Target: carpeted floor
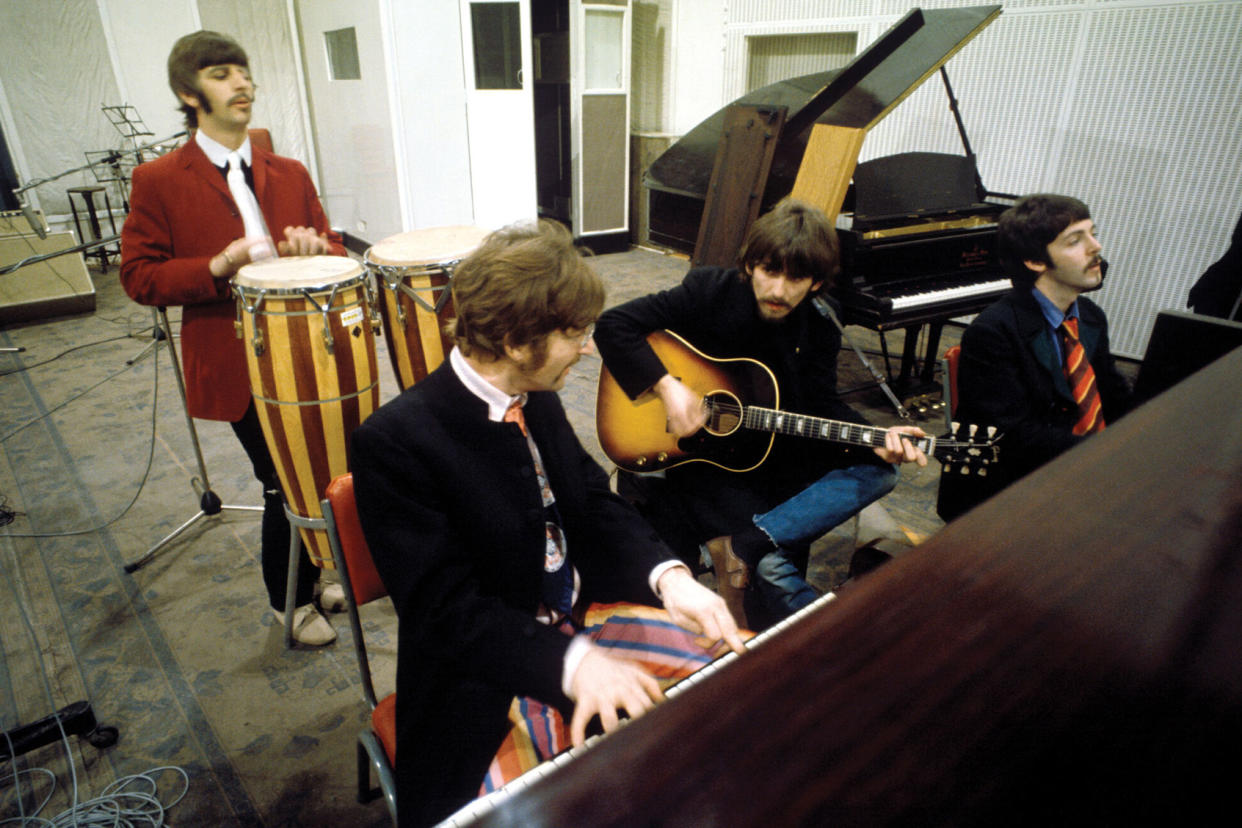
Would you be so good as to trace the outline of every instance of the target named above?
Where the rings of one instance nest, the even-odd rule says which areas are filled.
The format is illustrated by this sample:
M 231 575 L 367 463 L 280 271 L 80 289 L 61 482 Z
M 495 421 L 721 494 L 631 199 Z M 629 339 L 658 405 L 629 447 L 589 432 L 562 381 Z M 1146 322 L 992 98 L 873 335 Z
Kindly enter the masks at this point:
M 19 775 L 23 814 L 47 795 L 46 818 L 99 793 L 118 778 L 175 765 L 188 775 L 188 789 L 167 815 L 170 824 L 270 826 L 385 825 L 388 817 L 381 801 L 360 806 L 355 800 L 354 736 L 367 718 L 343 615 L 333 619 L 341 640 L 327 649 L 286 651 L 260 582 L 258 514 L 230 509 L 197 521 L 130 575 L 124 569 L 199 512 L 198 495 L 190 483 L 199 471 L 165 347 L 140 355 L 151 342 L 151 311 L 129 301 L 118 286 L 115 268 L 93 274 L 98 304 L 94 313 L 5 326 L 0 332 L 0 346 L 25 346 L 24 354 L 0 354 L 0 503 L 15 516 L 0 532 L 0 731 L 26 724 L 78 700 L 90 700 L 100 721 L 120 729 L 117 744 L 100 750 L 77 737 L 32 751 L 15 762 L 17 770 L 44 767 L 55 777 Z M 906 467 L 899 488 L 861 519 L 826 536 L 813 551 L 812 580 L 822 590 L 840 584 L 855 544 L 877 539 L 899 555 L 941 526 L 934 509 L 939 470 L 934 462 L 925 469 Z M 196 421 L 211 486 L 227 505 L 258 505 L 261 493 L 227 424 Z M 594 261 L 610 286 L 609 304 L 676 283 L 687 268 L 685 260 L 634 248 Z M 577 364 L 563 396 L 585 445 L 601 457 L 593 424 L 597 355 Z M 381 691 L 391 687 L 396 648 L 396 618 L 386 601 L 363 610 Z M 880 424 L 897 420 L 878 390 L 865 387 L 848 398 Z M 10 764 L 0 765 L 0 819 L 19 814 Z M 843 388 L 868 385 L 870 377 L 848 350 L 840 362 Z M 170 770 L 157 773 L 162 800 L 172 803 L 183 785 Z M 396 393 L 385 346 L 379 343 L 384 399 Z M 877 350 L 876 334 L 850 327 L 864 349 Z M 942 430 L 934 411 L 928 430 Z

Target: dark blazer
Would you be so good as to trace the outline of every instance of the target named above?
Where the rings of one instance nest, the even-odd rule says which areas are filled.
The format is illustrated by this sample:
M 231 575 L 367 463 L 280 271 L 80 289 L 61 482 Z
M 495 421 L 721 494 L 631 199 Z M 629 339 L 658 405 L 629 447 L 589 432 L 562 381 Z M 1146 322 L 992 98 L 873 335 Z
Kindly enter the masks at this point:
M 1001 465 L 987 490 L 994 491 L 1018 479 L 1087 438 L 1071 434 L 1078 413 L 1041 309 L 1028 288 L 1018 287 L 981 313 L 962 335 L 958 379 L 957 421 L 996 426 L 1000 433 Z M 1101 308 L 1083 295 L 1078 298 L 1080 338 L 1096 376 L 1106 423 L 1112 423 L 1131 407 L 1130 385 L 1118 371 L 1110 350 L 1106 316 Z M 942 478 L 942 502 L 945 486 L 953 486 L 952 478 Z M 957 514 L 973 502 L 953 511 Z
M 242 417 L 251 400 L 243 343 L 234 332 L 236 309 L 227 280 L 212 278 L 208 261 L 232 241 L 245 235 L 242 221 L 223 176 L 192 139 L 173 152 L 135 168 L 132 179 L 131 210 L 122 230 L 121 282 L 129 297 L 145 305 L 183 305 L 181 347 L 189 412 L 193 417 L 234 422 Z M 307 226 L 329 235 L 333 255 L 346 255 L 340 236 L 331 231 L 308 173 L 299 161 L 274 155 L 252 144 L 254 190 L 275 241 L 282 240 L 285 226 Z
M 403 825 L 415 825 L 446 816 L 473 796 L 505 734 L 507 709 L 514 696 L 528 695 L 569 710 L 561 688 L 563 659 L 570 638 L 535 621 L 545 552 L 544 513 L 527 443 L 515 424 L 489 422 L 485 404 L 464 387 L 448 362 L 366 419 L 353 436 L 352 463 L 360 520 L 379 571 L 399 615 L 397 799 Z M 658 604 L 646 581 L 652 569 L 673 555 L 628 504 L 610 492 L 606 474 L 579 444 L 555 392 L 532 392 L 523 411 L 556 497 L 571 561 L 581 575 L 581 602 L 626 600 Z
M 667 371 L 645 340 L 651 332 L 667 328 L 679 334 L 703 353 L 715 359 L 749 358 L 764 363 L 776 377 L 782 410 L 853 422 L 866 421 L 837 394 L 837 362 L 841 341 L 841 333 L 806 300 L 778 325 L 760 319 L 752 286 L 734 269 L 702 267 L 689 270 L 680 285 L 627 302 L 605 312 L 598 321 L 594 337 L 602 358 L 622 389 L 632 398 L 647 390 Z M 831 469 L 856 464 L 882 462 L 872 451 L 799 437 L 777 435 L 770 455 L 757 469 L 743 474 L 726 471 L 708 463 L 690 462 L 667 470 L 664 479 L 625 479 L 627 487 L 637 486 L 636 499 L 643 502 L 644 513 L 688 563 L 698 561 L 698 544 L 716 536 L 735 533 L 751 525 L 751 516 L 770 510 Z

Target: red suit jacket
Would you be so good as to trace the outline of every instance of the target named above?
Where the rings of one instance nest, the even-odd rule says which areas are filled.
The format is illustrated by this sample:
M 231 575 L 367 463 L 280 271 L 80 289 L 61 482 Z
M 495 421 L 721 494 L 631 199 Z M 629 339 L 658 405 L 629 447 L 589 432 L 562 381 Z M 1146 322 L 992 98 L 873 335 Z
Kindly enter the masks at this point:
M 177 150 L 136 168 L 132 175 L 131 210 L 122 230 L 121 282 L 129 297 L 144 305 L 184 305 L 181 334 L 183 363 L 189 413 L 192 417 L 233 422 L 242 418 L 251 400 L 243 343 L 235 334 L 236 306 L 227 280 L 212 278 L 208 262 L 230 242 L 244 235 L 243 223 L 223 176 L 192 139 Z M 286 226 L 307 226 L 328 234 L 334 255 L 346 255 L 339 235 L 331 231 L 311 179 L 300 162 L 269 153 L 252 143 L 252 169 L 256 196 L 275 241 L 281 240 Z

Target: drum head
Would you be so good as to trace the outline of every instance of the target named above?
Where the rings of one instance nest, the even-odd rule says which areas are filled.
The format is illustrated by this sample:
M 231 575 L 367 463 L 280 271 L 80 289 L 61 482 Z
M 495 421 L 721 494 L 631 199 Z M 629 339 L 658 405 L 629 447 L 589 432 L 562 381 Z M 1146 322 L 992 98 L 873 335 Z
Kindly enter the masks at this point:
M 457 225 L 412 230 L 389 237 L 377 243 L 368 250 L 365 258 L 370 264 L 403 266 L 437 264 L 458 261 L 473 252 L 489 232 L 476 226 Z
M 319 256 L 285 257 L 244 265 L 235 276 L 232 282 L 241 287 L 263 289 L 276 293 L 286 290 L 300 292 L 310 289 L 327 289 L 359 279 L 364 271 L 359 263 L 347 257 L 323 255 Z

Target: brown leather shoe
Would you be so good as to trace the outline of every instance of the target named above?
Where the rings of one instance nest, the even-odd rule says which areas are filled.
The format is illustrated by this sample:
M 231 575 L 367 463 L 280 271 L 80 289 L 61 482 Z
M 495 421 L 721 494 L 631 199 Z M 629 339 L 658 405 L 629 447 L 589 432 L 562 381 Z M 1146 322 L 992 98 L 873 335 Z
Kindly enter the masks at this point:
M 743 597 L 750 580 L 749 567 L 733 552 L 731 536 L 721 536 L 707 542 L 706 546 L 711 557 L 716 577 L 716 588 L 739 627 L 745 629 L 747 625 Z

